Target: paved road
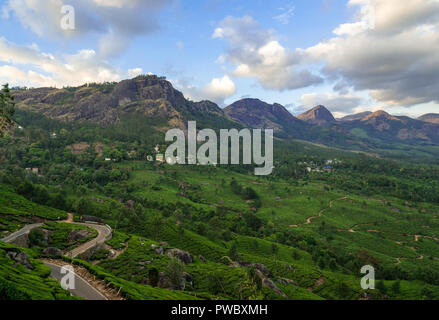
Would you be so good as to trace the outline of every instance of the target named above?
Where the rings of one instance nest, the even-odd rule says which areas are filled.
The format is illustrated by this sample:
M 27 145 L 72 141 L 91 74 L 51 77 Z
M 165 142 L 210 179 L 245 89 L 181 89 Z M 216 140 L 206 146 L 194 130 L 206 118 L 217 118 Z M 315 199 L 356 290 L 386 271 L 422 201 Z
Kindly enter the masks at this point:
M 31 230 L 42 226 L 43 224 L 44 223 L 39 223 L 37 224 L 32 224 L 24 226 L 23 228 L 19 230 L 0 240 L 1 241 L 9 243 L 12 242 L 21 236 L 26 235 L 24 234 L 29 234 Z
M 112 230 L 108 227 L 104 225 L 93 224 L 83 223 L 74 223 L 74 224 L 86 226 L 96 230 L 98 232 L 98 236 L 94 239 L 86 243 L 67 253 L 66 252 L 66 256 L 73 258 L 74 258 L 83 253 L 87 251 L 98 244 L 101 244 L 108 240 L 112 233 Z
M 82 298 L 86 300 L 109 300 L 105 296 L 98 291 L 85 280 L 79 276 L 75 274 L 75 289 L 69 290 L 72 295 L 78 297 Z M 44 262 L 44 264 L 50 267 L 52 271 L 51 274 L 52 277 L 59 281 L 67 274 L 61 274 L 61 267 L 57 265 L 48 262 Z
M 67 220 L 62 222 L 85 226 L 95 229 L 98 233 L 98 236 L 94 239 L 67 253 L 66 256 L 74 258 L 90 249 L 98 244 L 104 243 L 106 241 L 112 236 L 112 230 L 108 226 L 88 223 L 74 223 L 71 213 Z M 109 300 L 98 291 L 90 284 L 79 276 L 75 275 L 75 289 L 69 291 L 75 296 L 88 300 Z M 43 226 L 43 223 L 27 225 L 21 229 L 2 239 L 0 241 L 7 242 L 11 242 L 23 235 L 28 233 L 33 229 Z M 47 262 L 43 262 L 52 269 L 51 276 L 60 282 L 64 275 L 61 272 L 61 267 Z

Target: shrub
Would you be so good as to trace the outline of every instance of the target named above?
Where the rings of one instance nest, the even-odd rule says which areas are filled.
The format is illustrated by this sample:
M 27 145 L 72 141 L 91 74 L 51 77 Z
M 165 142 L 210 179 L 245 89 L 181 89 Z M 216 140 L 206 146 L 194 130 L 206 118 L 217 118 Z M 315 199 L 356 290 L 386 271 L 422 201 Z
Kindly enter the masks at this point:
M 165 274 L 171 283 L 172 287 L 176 290 L 180 290 L 181 288 L 182 280 L 184 272 L 184 267 L 182 263 L 176 259 L 175 258 L 171 260 L 171 262 L 167 265 L 166 269 Z

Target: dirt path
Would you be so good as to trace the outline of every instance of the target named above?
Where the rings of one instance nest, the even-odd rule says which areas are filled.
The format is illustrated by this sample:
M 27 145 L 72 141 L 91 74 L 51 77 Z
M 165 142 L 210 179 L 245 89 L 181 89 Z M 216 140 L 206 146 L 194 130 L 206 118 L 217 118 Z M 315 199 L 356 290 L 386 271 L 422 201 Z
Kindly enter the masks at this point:
M 131 240 L 129 240 L 125 243 L 125 247 L 120 250 L 115 250 L 113 249 L 115 253 L 116 254 L 112 257 L 110 258 L 113 260 L 117 259 L 117 258 L 127 250 L 129 246 L 129 241 Z
M 289 226 L 295 228 L 296 228 L 302 225 L 308 225 L 312 223 L 312 220 L 322 217 L 323 214 L 328 208 L 327 208 L 320 210 L 317 216 L 314 216 L 307 218 L 306 222 L 302 224 L 294 225 Z M 347 200 L 348 198 L 347 196 L 345 197 L 333 200 L 332 199 L 329 203 L 329 208 L 330 208 L 333 208 L 333 203 L 337 201 Z

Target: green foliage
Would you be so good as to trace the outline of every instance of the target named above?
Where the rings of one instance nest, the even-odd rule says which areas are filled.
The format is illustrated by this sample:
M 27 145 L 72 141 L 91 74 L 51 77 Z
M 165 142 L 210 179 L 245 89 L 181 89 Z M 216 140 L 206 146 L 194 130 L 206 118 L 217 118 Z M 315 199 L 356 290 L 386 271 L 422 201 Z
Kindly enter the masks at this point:
M 5 131 L 12 122 L 12 116 L 14 115 L 15 111 L 14 107 L 15 107 L 14 97 L 11 95 L 8 84 L 5 84 L 0 92 L 0 137 L 4 136 Z
M 237 243 L 235 242 L 234 241 L 229 249 L 228 253 L 228 257 L 234 261 L 235 261 L 239 259 L 239 255 L 237 247 Z
M 402 281 L 398 280 L 396 281 L 392 284 L 391 289 L 394 294 L 399 294 L 401 291 L 401 282 Z
M 70 296 L 70 293 L 62 289 L 60 285 L 54 279 L 50 278 L 50 268 L 45 266 L 42 262 L 34 259 L 34 253 L 30 250 L 25 250 L 12 245 L 0 242 L 0 300 L 58 300 L 77 299 Z M 30 271 L 21 265 L 16 265 L 14 261 L 6 256 L 8 252 L 20 252 L 23 251 L 30 257 L 30 261 L 34 269 Z
M 381 280 L 377 282 L 376 289 L 379 290 L 380 293 L 384 295 L 387 294 L 387 288 L 384 282 L 384 281 Z
M 175 290 L 180 290 L 181 288 L 183 275 L 184 273 L 184 267 L 182 263 L 176 259 L 171 259 L 171 260 L 167 266 L 165 272 L 166 277 L 168 278 L 171 284 Z
M 150 284 L 152 287 L 156 287 L 158 285 L 159 277 L 159 273 L 157 269 L 155 268 L 151 268 L 148 272 L 148 276 L 150 283 Z

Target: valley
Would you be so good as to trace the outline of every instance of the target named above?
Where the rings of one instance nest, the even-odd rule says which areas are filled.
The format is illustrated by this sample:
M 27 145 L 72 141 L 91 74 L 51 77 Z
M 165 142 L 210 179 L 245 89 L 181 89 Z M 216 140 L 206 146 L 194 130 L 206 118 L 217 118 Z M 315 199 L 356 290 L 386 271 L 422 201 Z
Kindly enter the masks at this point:
M 419 120 L 396 117 L 383 112 L 354 115 L 348 119 L 336 120 L 325 107 L 319 106 L 297 119 L 279 104 L 271 105 L 256 99 L 245 99 L 223 109 L 207 101 L 196 103 L 187 100 L 164 79 L 153 76 L 142 76 L 120 83 L 86 85 L 78 88 L 13 90 L 17 102 L 14 124 L 0 141 L 0 232 L 2 240 L 26 226 L 35 225 L 24 240 L 13 244 L 0 241 L 0 294 L 8 298 L 51 299 L 70 297 L 50 275 L 52 270 L 43 264 L 72 263 L 90 285 L 98 287 L 115 299 L 140 300 L 264 300 L 346 300 L 439 299 L 439 198 L 436 125 Z M 169 165 L 157 157 L 167 146 L 164 137 L 166 129 L 176 127 L 186 133 L 188 121 L 196 121 L 199 126 L 214 129 L 270 128 L 274 130 L 274 170 L 270 176 L 254 176 L 254 165 Z M 376 271 L 378 290 L 366 290 L 361 287 L 361 267 L 372 264 Z M 15 258 L 25 253 L 29 261 Z M 82 223 L 89 218 L 99 224 Z M 107 101 L 98 107 L 95 101 Z

